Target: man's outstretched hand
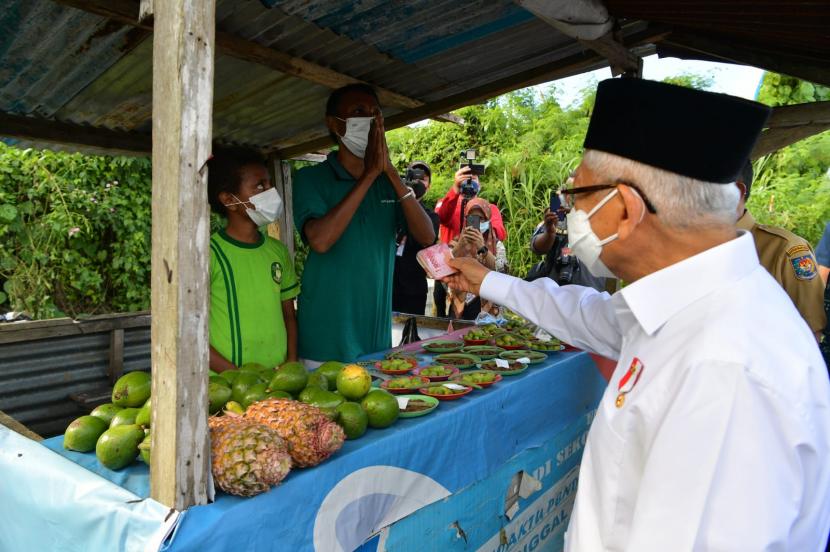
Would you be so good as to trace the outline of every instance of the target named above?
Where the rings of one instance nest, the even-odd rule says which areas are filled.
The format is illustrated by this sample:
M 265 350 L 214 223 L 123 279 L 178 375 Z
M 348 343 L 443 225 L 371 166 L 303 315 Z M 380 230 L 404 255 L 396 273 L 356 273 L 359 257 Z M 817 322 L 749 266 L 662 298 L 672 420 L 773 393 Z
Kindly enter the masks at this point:
M 447 260 L 450 266 L 458 271 L 456 274 L 446 277 L 443 280 L 453 289 L 472 293 L 476 295 L 480 295 L 480 286 L 486 276 L 490 270 L 472 258 L 456 258 Z

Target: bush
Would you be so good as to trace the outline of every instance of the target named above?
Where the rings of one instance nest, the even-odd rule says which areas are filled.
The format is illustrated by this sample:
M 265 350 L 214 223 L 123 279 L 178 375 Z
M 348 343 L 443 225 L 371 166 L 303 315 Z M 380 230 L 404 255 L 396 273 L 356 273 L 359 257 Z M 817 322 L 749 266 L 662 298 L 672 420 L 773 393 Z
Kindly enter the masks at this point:
M 88 156 L 47 151 L 21 150 L 0 143 L 0 277 L 3 287 L 0 297 L 0 307 L 26 311 L 36 318 L 44 318 L 118 311 L 135 311 L 149 308 L 151 189 L 151 162 L 146 158 Z

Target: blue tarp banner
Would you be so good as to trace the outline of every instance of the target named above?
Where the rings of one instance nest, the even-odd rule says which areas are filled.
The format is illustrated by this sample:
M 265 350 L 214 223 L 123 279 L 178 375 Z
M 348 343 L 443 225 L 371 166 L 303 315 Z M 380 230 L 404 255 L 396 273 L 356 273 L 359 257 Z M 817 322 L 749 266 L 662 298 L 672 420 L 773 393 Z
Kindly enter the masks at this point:
M 354 550 L 376 532 L 415 511 L 492 475 L 520 452 L 547 443 L 577 419 L 595 407 L 606 385 L 588 354 L 562 352 L 551 355 L 545 363 L 531 366 L 526 372 L 452 402 L 442 402 L 435 412 L 422 418 L 402 419 L 389 429 L 369 431 L 359 440 L 348 441 L 336 455 L 318 467 L 294 470 L 280 486 L 254 498 L 240 498 L 218 493 L 214 504 L 194 507 L 185 512 L 169 547 L 170 551 L 221 552 L 228 550 L 313 550 L 329 552 Z M 147 468 L 137 463 L 118 474 L 119 480 L 141 496 L 148 495 Z M 77 463 L 101 471 L 93 454 L 69 454 Z M 46 445 L 62 452 L 60 437 L 48 441 Z
M 176 523 L 179 514 L 150 499 L 143 499 L 123 488 L 46 449 L 41 445 L 0 425 L 0 551 L 7 552 L 114 552 L 157 552 L 167 533 Z

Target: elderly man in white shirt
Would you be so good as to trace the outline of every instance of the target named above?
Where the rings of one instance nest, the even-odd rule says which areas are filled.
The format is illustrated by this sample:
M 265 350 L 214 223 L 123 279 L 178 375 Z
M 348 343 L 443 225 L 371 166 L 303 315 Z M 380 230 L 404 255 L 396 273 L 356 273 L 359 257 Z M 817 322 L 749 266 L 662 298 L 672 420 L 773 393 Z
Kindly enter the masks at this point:
M 786 294 L 759 263 L 751 234 L 735 229 L 734 214 L 738 198 L 734 182 L 768 116 L 768 108 L 754 102 L 635 79 L 618 79 L 601 82 L 585 143 L 586 151 L 575 177 L 574 188 L 564 191 L 574 204 L 568 222 L 571 248 L 596 276 L 619 276 L 629 284 L 613 296 L 580 286 L 559 287 L 550 279 L 527 282 L 488 270 L 469 258 L 450 261 L 459 273 L 448 278 L 450 284 L 511 308 L 570 344 L 619 360 L 597 411 L 582 461 L 577 498 L 566 537 L 568 551 L 823 551 L 830 526 L 830 387 L 825 366 L 812 334 Z

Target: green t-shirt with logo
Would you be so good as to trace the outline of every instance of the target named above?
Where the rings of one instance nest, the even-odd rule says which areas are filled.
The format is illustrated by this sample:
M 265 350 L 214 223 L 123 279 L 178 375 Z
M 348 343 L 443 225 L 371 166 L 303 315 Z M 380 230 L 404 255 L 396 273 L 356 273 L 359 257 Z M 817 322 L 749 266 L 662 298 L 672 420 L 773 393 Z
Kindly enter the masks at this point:
M 298 299 L 298 345 L 300 357 L 317 361 L 335 360 L 352 361 L 364 354 L 389 348 L 391 344 L 391 301 L 397 229 L 405 227 L 402 209 L 390 181 L 383 173 L 371 186 L 340 239 L 323 255 L 310 250 L 305 263 L 302 278 L 303 295 Z M 321 218 L 340 202 L 357 182 L 336 159 L 336 152 L 331 152 L 325 162 L 299 170 L 294 178 L 293 203 L 295 225 L 306 243 L 303 226 L 309 219 Z
M 260 240 L 253 244 L 239 242 L 221 230 L 210 237 L 210 315 L 209 319 L 210 345 L 237 367 L 253 361 L 271 368 L 285 361 L 287 350 L 287 336 L 282 309 L 282 302 L 296 297 L 300 290 L 289 251 L 281 241 L 260 234 Z

